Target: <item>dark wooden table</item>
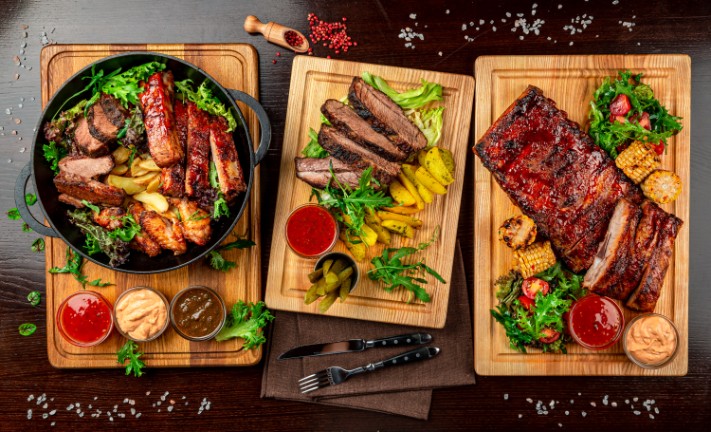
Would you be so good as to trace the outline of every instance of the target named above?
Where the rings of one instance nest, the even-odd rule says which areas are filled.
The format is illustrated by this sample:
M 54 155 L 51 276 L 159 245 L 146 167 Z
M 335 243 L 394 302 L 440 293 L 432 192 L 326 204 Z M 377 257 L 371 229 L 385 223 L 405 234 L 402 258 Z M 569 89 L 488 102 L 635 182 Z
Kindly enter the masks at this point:
M 307 31 L 306 16 L 310 11 L 329 21 L 348 17 L 349 30 L 359 46 L 338 58 L 472 75 L 475 58 L 487 54 L 684 53 L 692 55 L 692 150 L 691 211 L 690 346 L 689 375 L 680 378 L 554 377 L 480 377 L 476 386 L 435 391 L 429 422 L 352 410 L 259 399 L 262 367 L 226 369 L 182 369 L 152 370 L 141 379 L 125 378 L 120 370 L 54 370 L 47 361 L 44 307 L 31 308 L 24 297 L 32 290 L 43 291 L 45 279 L 43 256 L 29 251 L 34 235 L 21 232 L 19 222 L 0 219 L 0 430 L 48 429 L 53 421 L 57 429 L 120 429 L 359 430 L 454 430 L 485 429 L 510 430 L 515 428 L 595 430 L 698 430 L 711 421 L 711 340 L 709 336 L 711 233 L 707 223 L 711 209 L 711 147 L 708 142 L 711 131 L 711 5 L 706 1 L 588 0 L 476 1 L 379 2 L 275 1 L 70 2 L 59 0 L 0 1 L 0 137 L 0 207 L 4 212 L 14 206 L 12 192 L 16 176 L 29 159 L 33 130 L 40 112 L 39 55 L 44 31 L 48 40 L 60 43 L 225 42 L 251 43 L 259 50 L 261 100 L 273 122 L 273 145 L 263 166 L 263 278 L 267 273 L 292 55 L 241 30 L 245 15 L 253 14 Z M 466 188 L 458 232 L 466 261 L 473 269 L 473 188 Z M 510 30 L 517 13 L 523 13 L 530 24 L 535 19 L 546 20 L 539 36 L 529 35 L 522 40 Z M 133 399 L 141 418 L 102 415 L 99 420 L 89 416 L 96 408 L 130 413 L 125 398 Z M 425 34 L 413 50 L 405 47 L 398 34 L 407 26 Z M 17 326 L 25 321 L 38 323 L 38 332 L 28 339 L 18 335 Z M 171 412 L 153 404 L 167 391 L 178 407 Z M 534 405 L 536 401 L 560 401 L 547 415 L 537 415 Z M 563 28 L 576 19 L 593 21 L 575 35 Z M 652 420 L 642 402 L 653 399 L 659 411 Z M 78 401 L 87 414 L 83 418 L 66 407 Z M 16 66 L 12 59 L 23 48 L 26 68 Z M 46 394 L 48 408 L 27 399 Z M 472 159 L 466 166 L 466 184 L 472 185 Z M 203 397 L 211 402 L 210 409 L 198 414 Z M 606 394 L 618 407 L 601 403 Z M 315 54 L 326 57 L 326 50 L 318 47 Z M 33 420 L 27 420 L 27 409 L 33 409 Z M 464 34 L 476 39 L 467 43 Z M 54 408 L 56 414 L 43 419 Z M 473 271 L 467 276 L 471 286 Z

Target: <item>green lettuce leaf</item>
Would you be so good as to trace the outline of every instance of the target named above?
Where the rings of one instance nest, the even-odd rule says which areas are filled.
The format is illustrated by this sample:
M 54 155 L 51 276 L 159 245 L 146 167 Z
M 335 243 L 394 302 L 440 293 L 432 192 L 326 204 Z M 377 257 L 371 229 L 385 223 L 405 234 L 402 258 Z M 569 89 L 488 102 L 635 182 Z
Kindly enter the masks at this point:
M 422 86 L 408 90 L 401 93 L 395 90 L 381 77 L 373 75 L 368 72 L 362 72 L 362 79 L 368 84 L 384 93 L 389 97 L 403 109 L 416 109 L 421 107 L 432 101 L 438 101 L 442 100 L 442 85 L 429 82 L 423 79 L 421 80 Z

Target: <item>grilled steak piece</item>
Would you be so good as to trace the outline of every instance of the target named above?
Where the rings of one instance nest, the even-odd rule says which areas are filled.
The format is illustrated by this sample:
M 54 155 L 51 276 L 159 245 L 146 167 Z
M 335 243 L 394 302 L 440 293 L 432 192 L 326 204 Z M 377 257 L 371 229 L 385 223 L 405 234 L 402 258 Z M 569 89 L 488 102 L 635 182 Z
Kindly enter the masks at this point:
M 148 236 L 143 228 L 140 233 L 136 234 L 129 244 L 130 247 L 146 254 L 150 257 L 154 257 L 160 254 L 162 250 L 159 244 L 157 243 Z M 140 224 L 142 212 L 145 212 L 145 208 L 141 202 L 135 202 L 130 206 L 129 211 L 135 221 Z
M 626 301 L 626 306 L 634 310 L 642 312 L 653 312 L 660 294 L 673 251 L 673 245 L 676 237 L 683 223 L 680 219 L 673 215 L 667 213 L 651 201 L 645 201 L 642 206 L 643 216 L 639 226 L 646 226 L 648 218 L 659 222 L 655 237 L 655 241 L 648 258 L 643 261 L 646 266 L 642 272 L 639 284 Z
M 121 228 L 123 225 L 121 218 L 127 214 L 124 209 L 120 207 L 110 207 L 108 208 L 104 208 L 98 213 L 92 211 L 92 217 L 95 222 L 102 227 L 108 230 L 112 231 L 116 229 Z
M 173 109 L 173 93 L 174 87 L 172 71 L 158 72 L 150 76 L 144 85 L 145 91 L 139 95 L 142 106 L 149 151 L 156 164 L 164 169 L 182 161 L 184 157 L 184 152 L 180 145 L 177 134 Z
M 160 245 L 161 248 L 173 251 L 174 255 L 179 255 L 187 252 L 187 245 L 179 221 L 170 217 L 171 213 L 166 213 L 165 215 L 161 215 L 151 210 L 146 210 L 142 212 L 140 219 L 140 224 L 150 238 Z
M 232 201 L 241 193 L 246 191 L 247 187 L 245 182 L 236 147 L 231 133 L 227 132 L 228 126 L 226 118 L 219 116 L 212 119 L 209 130 L 209 140 L 212 159 L 216 170 L 220 189 L 227 201 Z
M 87 118 L 89 130 L 92 136 L 98 140 L 107 144 L 113 144 L 116 140 L 119 129 L 123 127 L 128 114 L 123 108 L 118 100 L 112 96 L 102 93 L 99 100 L 88 109 Z
M 187 159 L 185 173 L 185 191 L 188 197 L 198 197 L 207 190 L 211 189 L 209 181 L 209 159 L 210 143 L 209 139 L 210 133 L 210 119 L 208 114 L 201 110 L 193 103 L 189 101 L 188 106 L 188 126 L 187 149 Z
M 203 247 L 208 242 L 211 236 L 210 214 L 199 208 L 196 203 L 183 198 L 182 200 L 178 199 L 170 199 L 171 204 L 178 209 L 180 216 L 180 222 L 184 236 L 187 240 Z
M 404 161 L 409 155 L 396 146 L 382 134 L 378 133 L 370 127 L 369 123 L 364 120 L 350 108 L 337 100 L 329 99 L 321 106 L 321 111 L 333 126 L 343 131 L 350 139 L 384 158 L 391 161 Z
M 363 170 L 344 163 L 338 159 L 332 158 L 325 158 L 321 159 L 311 158 L 300 158 L 296 157 L 295 162 L 296 176 L 303 181 L 314 187 L 321 189 L 325 188 L 332 180 L 332 175 L 328 168 L 332 165 L 334 174 L 340 183 L 354 188 L 358 187 L 360 178 Z
M 60 170 L 72 174 L 88 178 L 93 178 L 110 173 L 114 166 L 113 158 L 109 155 L 97 158 L 93 158 L 78 155 L 74 156 L 67 156 L 60 160 L 58 164 Z
M 535 221 L 541 234 L 549 238 L 555 251 L 571 270 L 578 273 L 592 265 L 598 246 L 603 240 L 616 204 L 622 197 L 635 204 L 642 201 L 641 191 L 614 165 L 614 161 L 581 130 L 578 124 L 568 119 L 567 114 L 556 107 L 555 102 L 545 97 L 540 89 L 530 85 L 489 129 L 473 149 L 501 187 L 521 210 Z
M 77 149 L 82 153 L 90 157 L 97 157 L 105 155 L 109 153 L 109 146 L 105 143 L 95 138 L 90 132 L 87 119 L 83 117 L 77 121 L 77 126 L 75 130 L 74 143 Z
M 427 144 L 427 140 L 423 133 L 407 118 L 401 108 L 385 94 L 364 82 L 360 77 L 354 77 L 349 90 L 348 98 L 356 113 L 368 122 L 374 130 L 385 135 L 399 148 L 406 153 L 410 153 L 423 149 Z
M 332 127 L 326 125 L 322 125 L 318 137 L 319 144 L 333 157 L 340 160 L 345 163 L 361 169 L 365 169 L 370 166 L 373 167 L 373 177 L 383 184 L 388 184 L 397 176 L 401 169 L 400 165 L 394 162 L 388 161 L 374 153 L 360 146 L 350 139 L 342 132 Z
M 63 193 L 58 196 L 58 200 L 63 203 L 74 206 L 74 207 L 79 208 L 84 208 L 85 206 L 80 200 L 72 196 Z
M 124 190 L 81 176 L 61 171 L 54 179 L 54 183 L 60 193 L 69 195 L 79 200 L 85 200 L 95 204 L 105 204 L 111 206 L 120 206 L 123 202 L 125 195 Z
M 161 185 L 160 192 L 165 195 L 179 198 L 183 196 L 185 191 L 185 166 L 181 163 L 176 163 L 170 167 L 162 168 L 161 175 Z M 184 151 L 187 147 L 188 125 L 188 116 L 187 105 L 177 100 L 174 108 L 177 136 L 181 147 Z

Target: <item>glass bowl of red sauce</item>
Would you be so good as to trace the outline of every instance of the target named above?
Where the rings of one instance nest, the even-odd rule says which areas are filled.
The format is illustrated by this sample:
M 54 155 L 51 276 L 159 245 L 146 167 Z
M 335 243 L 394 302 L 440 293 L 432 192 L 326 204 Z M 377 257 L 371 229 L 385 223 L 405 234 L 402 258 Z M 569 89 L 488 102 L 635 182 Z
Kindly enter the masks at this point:
M 589 294 L 574 303 L 568 313 L 568 330 L 571 336 L 578 344 L 587 349 L 598 350 L 609 348 L 619 341 L 625 326 L 624 317 L 620 308 L 614 301 L 607 297 L 594 294 Z
M 66 298 L 60 305 L 57 312 L 56 321 L 59 332 L 69 343 L 81 347 L 90 347 L 103 343 L 109 336 L 113 328 L 113 309 L 111 303 L 102 295 L 93 291 L 79 291 Z
M 335 218 L 328 210 L 321 206 L 316 204 L 307 204 L 299 207 L 292 211 L 287 220 L 285 230 L 287 242 L 292 251 L 301 256 L 307 258 L 316 258 L 330 251 L 336 244 L 338 237 L 339 229 L 338 224 Z

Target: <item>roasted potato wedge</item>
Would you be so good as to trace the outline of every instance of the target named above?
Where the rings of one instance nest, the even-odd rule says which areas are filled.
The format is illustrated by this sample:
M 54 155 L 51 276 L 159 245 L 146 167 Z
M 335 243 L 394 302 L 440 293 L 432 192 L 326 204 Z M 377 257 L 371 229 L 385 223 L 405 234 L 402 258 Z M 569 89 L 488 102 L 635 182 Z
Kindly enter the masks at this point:
M 450 150 L 442 148 L 440 148 L 440 151 L 442 159 L 445 165 L 449 171 L 452 175 L 454 178 L 455 166 L 453 156 Z
M 417 200 L 413 197 L 410 193 L 399 181 L 395 180 L 389 186 L 390 193 L 394 200 L 398 203 L 406 206 L 415 205 Z
M 376 231 L 372 229 L 369 225 L 365 224 L 360 228 L 364 234 L 360 236 L 363 241 L 367 246 L 371 246 L 375 245 L 378 239 L 378 236 Z
M 420 196 L 425 203 L 429 203 L 433 202 L 434 198 L 431 191 L 420 181 L 417 179 L 416 172 L 417 167 L 407 164 L 402 164 L 402 172 L 415 186 Z
M 154 179 L 159 177 L 159 173 L 153 172 L 147 172 L 147 173 L 137 177 L 133 177 L 133 181 L 138 184 L 141 185 L 146 186 L 154 180 Z
M 133 196 L 133 198 L 160 213 L 164 213 L 168 210 L 169 206 L 167 199 L 163 195 L 156 193 L 141 192 Z
M 357 261 L 364 261 L 366 254 L 366 245 L 363 243 L 356 243 L 356 244 L 349 242 L 344 232 L 341 232 L 340 236 L 339 236 L 355 259 Z
M 156 175 L 153 180 L 149 183 L 148 183 L 146 187 L 146 191 L 150 193 L 157 192 L 161 185 L 161 177 L 160 175 Z
M 144 161 L 140 158 L 134 158 L 130 168 L 132 178 L 133 177 L 139 177 L 144 175 L 148 173 L 149 171 L 141 166 L 141 162 Z
M 117 165 L 112 169 L 111 174 L 120 176 L 126 174 L 128 171 L 129 167 L 125 164 L 120 164 L 122 165 Z
M 139 193 L 145 190 L 146 188 L 145 186 L 137 184 L 132 178 L 119 176 L 115 175 L 109 175 L 107 178 L 107 182 L 109 185 L 123 189 L 128 195 L 134 195 Z
M 118 165 L 126 163 L 130 157 L 131 151 L 125 147 L 120 145 L 112 152 L 112 156 L 115 164 Z
M 143 159 L 139 161 L 139 166 L 148 171 L 159 172 L 161 171 L 161 168 L 157 166 L 153 160 L 154 159 Z
M 417 208 L 409 206 L 395 206 L 391 207 L 388 207 L 387 210 L 393 213 L 404 214 L 415 214 L 419 212 L 421 210 Z
M 380 218 L 385 222 L 387 220 L 394 220 L 404 222 L 413 227 L 418 228 L 422 226 L 423 224 L 422 220 L 406 215 L 399 214 L 386 211 L 378 211 L 377 213 Z
M 443 160 L 441 150 L 437 147 L 433 147 L 429 149 L 421 151 L 418 155 L 418 159 L 422 167 L 426 168 L 429 173 L 441 184 L 446 186 L 454 182 L 452 174 Z
M 414 238 L 414 231 L 413 227 L 404 222 L 396 220 L 383 220 L 382 226 L 387 229 L 391 231 L 395 232 L 408 238 Z
M 398 176 L 398 178 L 402 184 L 408 190 L 415 200 L 416 207 L 419 209 L 424 209 L 425 203 L 419 193 L 414 183 L 406 176 L 401 172 Z
M 425 167 L 421 166 L 415 172 L 417 180 L 421 182 L 425 187 L 435 194 L 444 195 L 447 191 L 445 187 L 435 179 Z

